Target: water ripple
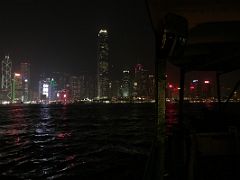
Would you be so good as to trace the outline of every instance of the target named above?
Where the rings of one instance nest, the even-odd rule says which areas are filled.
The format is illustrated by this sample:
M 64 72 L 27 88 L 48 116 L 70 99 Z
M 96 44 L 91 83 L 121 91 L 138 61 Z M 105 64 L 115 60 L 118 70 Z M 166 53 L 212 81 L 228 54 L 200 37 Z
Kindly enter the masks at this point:
M 23 105 L 21 106 L 0 106 L 0 114 L 1 118 L 0 125 L 0 171 L 2 176 L 13 176 L 24 179 L 56 179 L 66 177 L 77 177 L 81 178 L 91 177 L 105 171 L 111 171 L 112 168 L 119 169 L 116 173 L 122 174 L 124 170 L 130 174 L 133 172 L 130 167 L 143 169 L 145 166 L 145 162 L 149 152 L 153 135 L 152 129 L 154 122 L 154 105 L 83 105 L 73 106 L 75 105 L 63 106 L 59 105 L 53 106 L 47 106 L 33 105 L 29 106 Z M 119 164 L 122 168 L 116 168 Z M 140 164 L 138 159 L 142 159 Z M 125 166 L 120 165 L 125 163 Z M 137 175 L 134 176 L 141 176 L 141 174 Z

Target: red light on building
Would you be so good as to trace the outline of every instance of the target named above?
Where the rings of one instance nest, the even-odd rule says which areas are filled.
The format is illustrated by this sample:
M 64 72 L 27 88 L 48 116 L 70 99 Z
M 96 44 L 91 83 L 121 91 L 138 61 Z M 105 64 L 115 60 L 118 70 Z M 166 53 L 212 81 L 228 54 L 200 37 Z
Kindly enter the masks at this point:
M 190 89 L 193 90 L 196 88 L 194 86 L 190 86 Z
M 204 84 L 210 84 L 210 81 L 206 80 L 205 79 Z
M 173 85 L 171 84 L 169 84 L 169 88 L 173 88 Z
M 62 90 L 57 93 L 57 97 L 59 102 L 64 103 L 64 104 L 69 102 L 69 91 L 65 89 L 63 90 Z

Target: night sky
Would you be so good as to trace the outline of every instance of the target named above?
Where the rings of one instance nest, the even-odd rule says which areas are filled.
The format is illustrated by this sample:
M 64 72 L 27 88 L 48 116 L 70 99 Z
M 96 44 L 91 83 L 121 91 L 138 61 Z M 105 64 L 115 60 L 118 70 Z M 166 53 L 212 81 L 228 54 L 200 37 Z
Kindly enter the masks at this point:
M 153 35 L 148 18 L 144 0 L 122 0 L 114 1 L 110 0 L 92 1 L 71 1 L 43 0 L 39 1 L 35 0 L 18 0 L 12 1 L 6 0 L 4 1 L 0 0 L 0 9 L 0 57 L 4 57 L 5 54 L 9 54 L 16 70 L 20 62 L 27 61 L 31 63 L 33 76 L 37 77 L 39 73 L 44 72 L 58 71 L 67 72 L 74 74 L 84 71 L 92 73 L 96 72 L 97 46 L 97 37 L 98 31 L 102 28 L 106 28 L 109 32 L 110 62 L 118 72 L 123 69 L 129 69 L 134 64 L 139 63 L 143 63 L 147 69 L 153 69 L 154 59 L 154 46 Z
M 154 58 L 155 56 L 154 37 L 146 9 L 145 0 L 103 0 L 81 1 L 39 0 L 0 0 L 0 57 L 4 58 L 5 55 L 9 54 L 16 72 L 18 71 L 20 62 L 31 62 L 31 67 L 32 79 L 36 81 L 40 73 L 57 71 L 70 73 L 74 75 L 84 71 L 93 74 L 96 72 L 97 57 L 97 37 L 98 31 L 102 28 L 106 28 L 109 33 L 109 45 L 110 49 L 109 54 L 109 59 L 111 64 L 116 75 L 120 73 L 123 69 L 131 69 L 135 63 L 142 63 L 150 72 L 154 72 Z M 170 65 L 170 71 L 168 75 L 169 81 L 177 81 L 179 71 Z

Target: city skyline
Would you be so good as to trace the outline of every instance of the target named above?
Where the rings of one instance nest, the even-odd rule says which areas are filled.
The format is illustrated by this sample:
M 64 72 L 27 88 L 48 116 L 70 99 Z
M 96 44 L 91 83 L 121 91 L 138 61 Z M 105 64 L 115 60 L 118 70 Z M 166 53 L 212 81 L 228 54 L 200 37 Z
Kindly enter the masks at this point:
M 3 9 L 0 13 L 1 17 L 0 19 L 2 26 L 0 33 L 0 38 L 2 42 L 0 46 L 0 57 L 9 54 L 16 64 L 22 61 L 29 61 L 32 65 L 33 75 L 33 79 L 37 79 L 37 74 L 44 72 L 58 71 L 71 72 L 85 71 L 96 72 L 97 50 L 97 35 L 100 29 L 105 28 L 109 30 L 109 44 L 111 47 L 109 54 L 109 58 L 113 64 L 120 69 L 124 69 L 136 63 L 143 63 L 151 69 L 153 69 L 154 59 L 154 48 L 153 33 L 146 13 L 146 9 L 144 0 L 136 2 L 127 0 L 115 2 L 104 0 L 100 2 L 95 2 L 94 6 L 89 2 L 78 3 L 73 1 L 66 2 L 62 1 L 46 1 L 19 0 L 15 1 L 0 1 L 1 7 L 8 7 Z
M 98 56 L 97 52 L 98 44 L 98 32 L 103 28 L 108 29 L 109 35 L 109 64 L 110 70 L 114 79 L 120 79 L 122 70 L 127 70 L 132 71 L 134 64 L 142 64 L 154 75 L 155 51 L 155 44 L 153 32 L 151 27 L 144 0 L 138 1 L 128 1 L 126 0 L 113 2 L 109 0 L 104 0 L 100 2 L 94 2 L 94 6 L 89 2 L 84 2 L 80 4 L 76 2 L 52 1 L 16 0 L 14 1 L 1 1 L 0 5 L 4 7 L 0 13 L 2 25 L 0 36 L 2 42 L 0 46 L 0 57 L 4 58 L 5 54 L 10 56 L 13 64 L 13 68 L 16 72 L 20 72 L 20 67 L 16 66 L 22 62 L 27 62 L 31 64 L 31 78 L 34 86 L 35 86 L 40 74 L 44 73 L 59 72 L 66 72 L 75 75 L 81 74 L 81 72 L 87 72 L 93 75 L 96 75 Z M 178 83 L 179 69 L 169 63 L 167 73 L 169 82 Z M 223 84 L 227 86 L 233 86 L 236 79 L 239 75 L 239 71 L 223 77 Z M 199 73 L 202 79 L 214 77 L 214 73 Z
M 109 48 L 107 45 L 107 30 L 99 30 L 99 57 L 98 65 L 101 70 L 100 72 L 99 69 L 95 75 L 84 72 L 78 74 L 54 72 L 39 74 L 39 79 L 35 82 L 31 80 L 30 63 L 22 62 L 19 64 L 21 71 L 16 71 L 10 67 L 13 65 L 10 56 L 6 56 L 2 61 L 3 66 L 2 71 L 1 94 L 1 102 L 3 103 L 7 101 L 15 103 L 25 103 L 32 102 L 47 103 L 51 102 L 72 103 L 86 101 L 94 101 L 101 102 L 105 101 L 114 102 L 139 102 L 137 101 L 152 102 L 155 98 L 155 77 L 153 72 L 148 70 L 143 64 L 135 64 L 131 69 L 121 69 L 121 76 L 119 79 L 113 78 L 109 72 L 111 68 L 108 67 L 108 63 L 107 51 Z M 205 73 L 205 75 L 199 75 L 199 72 L 192 72 L 190 76 L 186 76 L 185 91 L 185 99 L 193 102 L 210 101 L 216 101 L 216 83 L 214 80 L 214 72 L 209 72 Z M 179 98 L 179 85 L 169 80 L 167 75 L 167 82 L 166 87 L 167 99 L 175 101 Z M 231 87 L 223 85 L 222 87 L 221 85 L 222 97 L 224 99 L 231 93 Z M 235 101 L 239 99 L 239 90 L 236 90 L 234 97 Z M 29 84 L 35 84 L 33 89 Z M 99 86 L 100 88 L 100 97 L 99 94 Z M 212 73 L 212 77 L 208 75 Z

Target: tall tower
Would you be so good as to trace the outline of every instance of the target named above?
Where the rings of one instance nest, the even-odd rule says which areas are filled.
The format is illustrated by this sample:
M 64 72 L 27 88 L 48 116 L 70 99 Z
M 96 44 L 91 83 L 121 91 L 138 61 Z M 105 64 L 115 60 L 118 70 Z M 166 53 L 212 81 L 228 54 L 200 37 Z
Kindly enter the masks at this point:
M 97 97 L 100 99 L 104 99 L 109 98 L 109 52 L 108 37 L 108 33 L 106 29 L 101 29 L 98 34 L 98 43 L 97 66 Z
M 30 97 L 29 99 L 30 89 L 30 63 L 21 63 L 20 66 L 22 78 L 22 82 L 23 94 L 23 102 L 29 101 Z
M 10 56 L 5 56 L 4 60 L 2 60 L 1 79 L 1 85 L 2 97 L 3 95 L 2 100 L 11 101 L 12 99 L 12 79 L 11 75 L 12 67 L 12 63 L 9 57 Z
M 123 71 L 123 76 L 121 86 L 121 96 L 124 98 L 129 98 L 131 95 L 131 88 L 130 75 L 130 71 L 126 70 Z

